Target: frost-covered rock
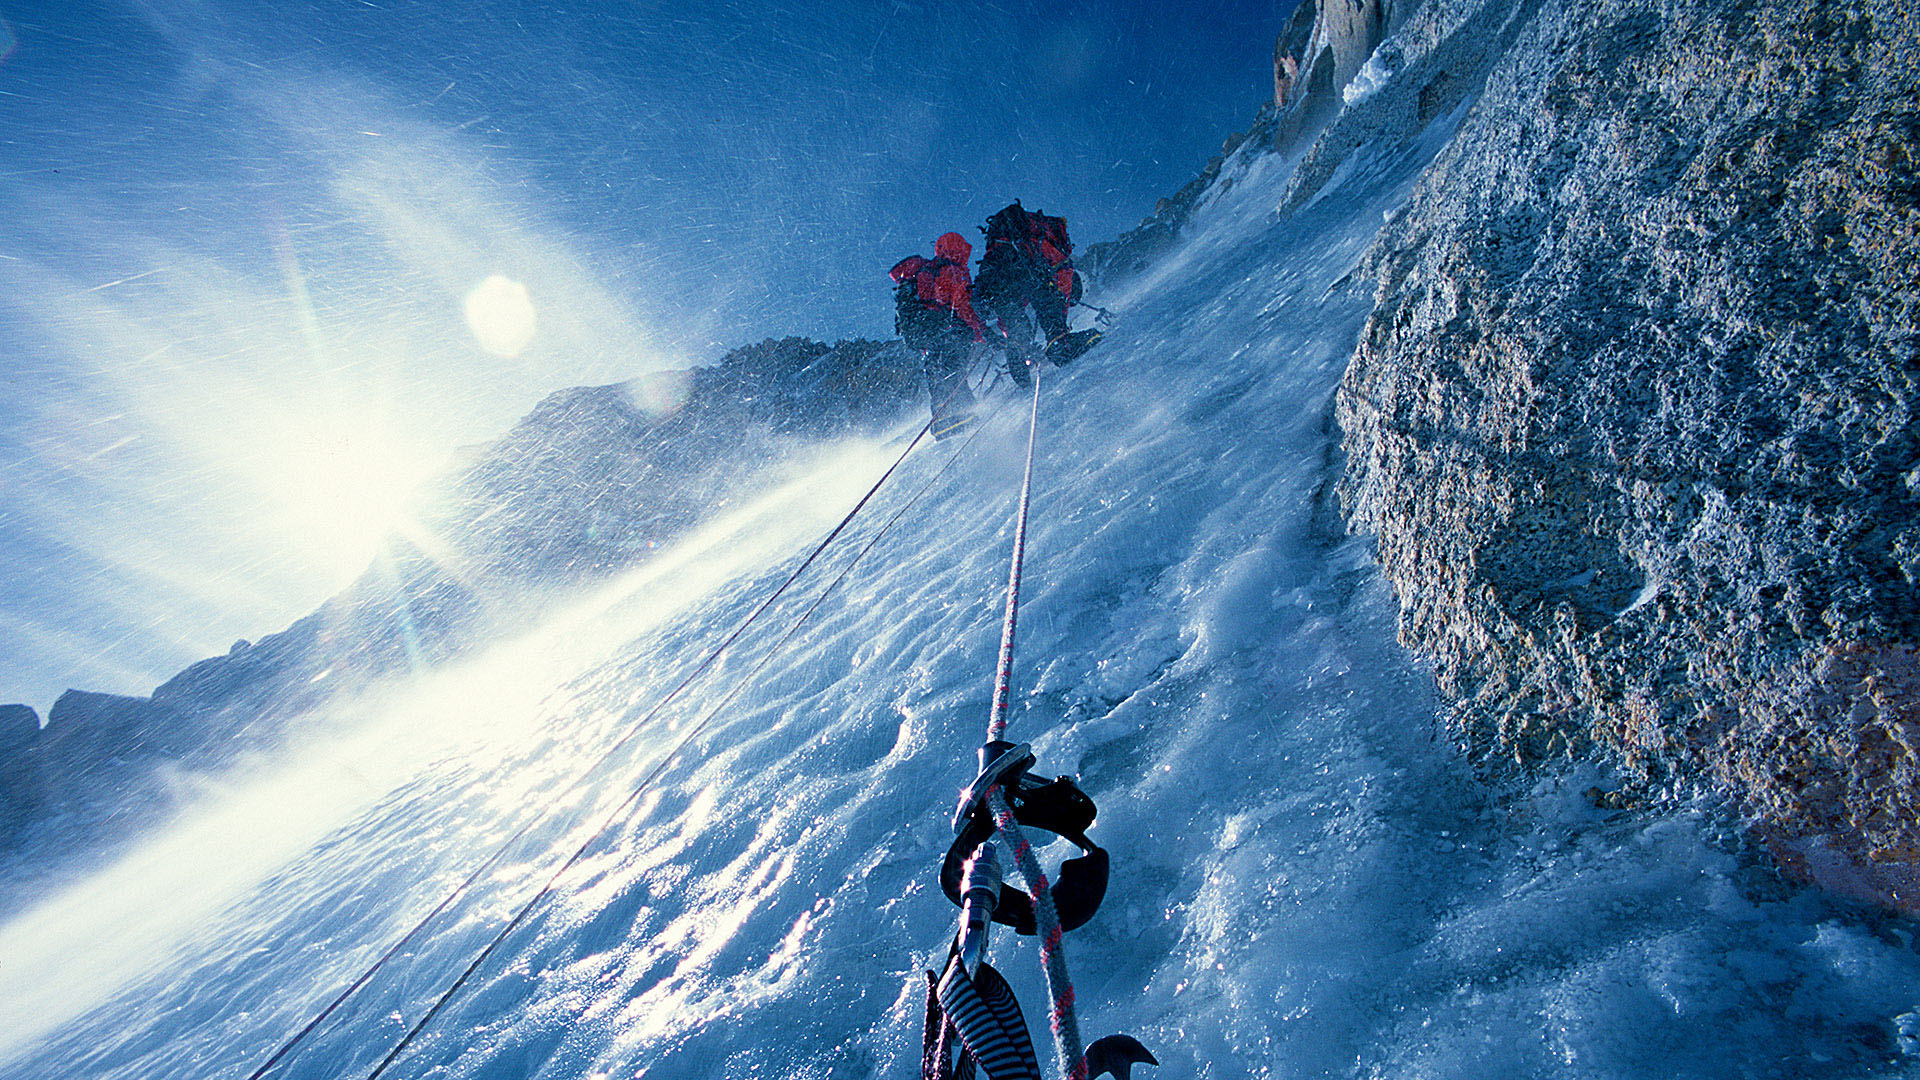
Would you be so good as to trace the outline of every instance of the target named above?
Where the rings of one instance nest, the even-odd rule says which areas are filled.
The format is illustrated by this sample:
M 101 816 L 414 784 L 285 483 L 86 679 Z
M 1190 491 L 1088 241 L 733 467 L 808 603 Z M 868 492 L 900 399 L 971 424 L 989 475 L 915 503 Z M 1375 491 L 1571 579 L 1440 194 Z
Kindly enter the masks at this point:
M 1276 41 L 1275 58 L 1276 120 L 1269 137 L 1275 149 L 1287 150 L 1311 137 L 1351 98 L 1346 94 L 1386 37 L 1414 5 L 1403 0 L 1303 0 Z
M 1375 93 L 1388 83 L 1404 64 L 1404 58 L 1400 49 L 1390 40 L 1380 45 L 1351 81 L 1341 90 L 1343 103 L 1351 105 Z
M 1531 8 L 1481 0 L 1433 0 L 1401 15 L 1391 26 L 1392 74 L 1365 92 L 1345 101 L 1317 137 L 1302 152 L 1276 210 L 1284 217 L 1327 194 L 1340 175 L 1354 171 L 1358 156 L 1402 153 L 1417 140 L 1448 137 L 1447 124 L 1482 93 L 1488 73 L 1527 23 Z
M 1317 195 L 1356 148 L 1369 143 L 1401 144 L 1457 105 L 1474 90 L 1496 50 L 1489 49 L 1489 37 L 1513 18 L 1497 5 L 1441 0 L 1420 4 L 1374 0 L 1328 4 L 1307 0 L 1296 8 L 1274 44 L 1274 99 L 1262 107 L 1247 131 L 1230 135 L 1197 176 L 1173 195 L 1160 200 L 1149 217 L 1115 240 L 1087 246 L 1078 262 L 1097 284 L 1134 275 L 1172 247 L 1203 202 L 1234 184 L 1249 157 L 1273 150 L 1303 154 L 1278 210 L 1286 215 Z M 1354 78 L 1366 74 L 1365 92 L 1349 93 Z M 1376 93 L 1390 86 L 1407 90 L 1388 94 Z M 1243 167 L 1230 166 L 1237 156 Z
M 1911 7 L 1785 0 L 1607 0 L 1573 5 L 1487 4 L 1473 19 L 1504 30 L 1473 111 L 1368 257 L 1380 294 L 1338 400 L 1350 462 L 1344 489 L 1353 524 L 1379 536 L 1379 557 L 1401 596 L 1403 638 L 1438 659 L 1441 684 L 1459 697 L 1462 736 L 1484 752 L 1530 762 L 1601 746 L 1650 778 L 1721 784 L 1753 811 L 1787 864 L 1839 891 L 1920 909 L 1920 691 L 1913 651 L 1920 638 L 1920 278 L 1920 73 L 1920 23 Z M 1409 69 L 1362 107 L 1436 80 L 1440 68 L 1409 49 Z

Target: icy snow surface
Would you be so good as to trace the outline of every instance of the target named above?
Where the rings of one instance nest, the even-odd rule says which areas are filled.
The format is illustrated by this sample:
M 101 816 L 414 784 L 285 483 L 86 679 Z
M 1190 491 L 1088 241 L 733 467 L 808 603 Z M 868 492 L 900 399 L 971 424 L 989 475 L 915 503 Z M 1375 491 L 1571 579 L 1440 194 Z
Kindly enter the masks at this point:
M 1786 888 L 1737 855 L 1724 823 L 1692 809 L 1610 815 L 1589 806 L 1585 772 L 1502 793 L 1478 783 L 1440 731 L 1429 680 L 1394 642 L 1393 607 L 1360 538 L 1342 538 L 1326 488 L 1339 464 L 1328 404 L 1368 305 L 1343 277 L 1433 147 L 1357 169 L 1299 217 L 1270 221 L 1287 161 L 1240 156 L 1235 185 L 1198 215 L 1190 239 L 1124 297 L 1109 341 L 1066 370 L 1047 373 L 1012 737 L 1033 742 L 1043 774 L 1076 773 L 1102 809 L 1093 835 L 1112 850 L 1115 879 L 1103 912 L 1067 939 L 1085 1034 L 1134 1033 L 1165 1063 L 1136 1077 L 1850 1076 L 1914 1072 L 1920 965 L 1905 931 Z M 696 739 L 396 1064 L 398 1077 L 907 1077 L 917 1070 L 922 968 L 938 961 L 955 919 L 935 882 L 952 804 L 985 726 L 1025 408 L 999 391 L 994 419 L 763 674 Z M 108 1079 L 242 1077 L 600 755 L 774 584 L 898 451 L 899 441 L 837 445 L 767 495 L 553 625 L 389 704 L 355 738 L 308 749 L 275 777 L 253 777 L 138 853 L 0 929 L 0 1074 Z M 705 708 L 734 686 L 865 537 L 955 452 L 944 443 L 917 452 L 860 527 L 690 695 L 597 771 L 469 894 L 275 1071 L 289 1077 L 360 1077 Z M 1002 933 L 995 947 L 1050 1058 L 1035 949 Z

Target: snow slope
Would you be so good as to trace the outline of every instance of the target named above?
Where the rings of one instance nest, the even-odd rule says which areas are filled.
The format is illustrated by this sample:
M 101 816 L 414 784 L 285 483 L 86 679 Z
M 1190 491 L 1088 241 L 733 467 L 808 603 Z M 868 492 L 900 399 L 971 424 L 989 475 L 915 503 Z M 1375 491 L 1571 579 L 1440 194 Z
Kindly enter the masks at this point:
M 1274 221 L 1290 160 L 1241 152 L 1222 173 L 1236 183 L 1196 214 L 1188 239 L 1112 304 L 1123 316 L 1106 344 L 1046 379 L 1012 737 L 1034 743 L 1042 774 L 1074 772 L 1102 808 L 1093 834 L 1113 853 L 1114 883 L 1101 915 L 1067 939 L 1086 1034 L 1135 1033 L 1164 1063 L 1137 1076 L 1696 1077 L 1912 1075 L 1919 1071 L 1920 963 L 1904 923 L 1878 923 L 1787 887 L 1741 857 L 1729 824 L 1691 806 L 1603 813 L 1580 793 L 1605 777 L 1590 769 L 1507 792 L 1479 783 L 1443 737 L 1429 679 L 1394 641 L 1394 609 L 1361 538 L 1343 537 L 1328 491 L 1340 465 L 1329 405 L 1369 301 L 1343 278 L 1446 133 L 1395 154 L 1357 154 L 1310 206 Z M 247 779 L 151 846 L 0 929 L 0 1066 L 10 1078 L 243 1077 L 526 820 L 559 798 L 526 840 L 274 1073 L 291 1077 L 362 1076 L 603 816 L 744 676 L 863 539 L 925 483 L 933 486 L 767 668 L 696 738 L 394 1066 L 396 1077 L 902 1077 L 917 1069 L 922 968 L 938 961 L 955 919 L 935 881 L 952 805 L 984 729 L 1026 410 L 1002 396 L 997 415 L 946 469 L 951 443 L 921 449 L 846 541 L 707 678 L 604 764 L 593 762 L 768 591 L 898 452 L 900 441 L 845 443 L 792 467 L 785 483 L 546 628 L 369 713 L 359 734 Z M 1002 934 L 994 952 L 1036 1021 L 1044 1003 L 1033 947 Z

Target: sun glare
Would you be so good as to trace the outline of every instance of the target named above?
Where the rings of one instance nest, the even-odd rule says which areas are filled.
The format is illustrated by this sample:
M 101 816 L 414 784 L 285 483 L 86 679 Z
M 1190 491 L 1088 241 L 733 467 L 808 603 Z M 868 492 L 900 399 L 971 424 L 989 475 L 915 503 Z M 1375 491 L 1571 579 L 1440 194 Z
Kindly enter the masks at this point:
M 469 293 L 463 305 L 467 322 L 481 347 L 490 354 L 505 358 L 517 357 L 531 342 L 536 330 L 536 315 L 528 289 L 520 282 L 496 274 L 486 278 Z
M 342 425 L 286 434 L 274 468 L 273 486 L 284 507 L 288 524 L 335 582 L 343 585 L 367 567 L 388 535 L 403 527 L 409 497 L 437 466 L 427 454 L 409 448 L 375 428 Z

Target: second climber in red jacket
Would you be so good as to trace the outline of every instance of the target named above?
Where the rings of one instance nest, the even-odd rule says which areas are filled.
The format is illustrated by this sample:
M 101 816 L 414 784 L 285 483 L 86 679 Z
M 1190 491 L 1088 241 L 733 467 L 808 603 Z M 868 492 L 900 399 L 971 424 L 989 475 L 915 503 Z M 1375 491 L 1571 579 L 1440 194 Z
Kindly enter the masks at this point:
M 982 341 L 987 328 L 972 306 L 972 281 L 967 267 L 973 248 L 962 235 L 951 231 L 936 239 L 934 259 L 911 255 L 897 263 L 889 273 L 896 284 L 896 329 L 907 346 L 922 353 L 933 417 L 931 429 L 936 438 L 944 438 L 963 429 L 971 421 L 974 402 L 966 382 L 966 367 L 973 343 Z

